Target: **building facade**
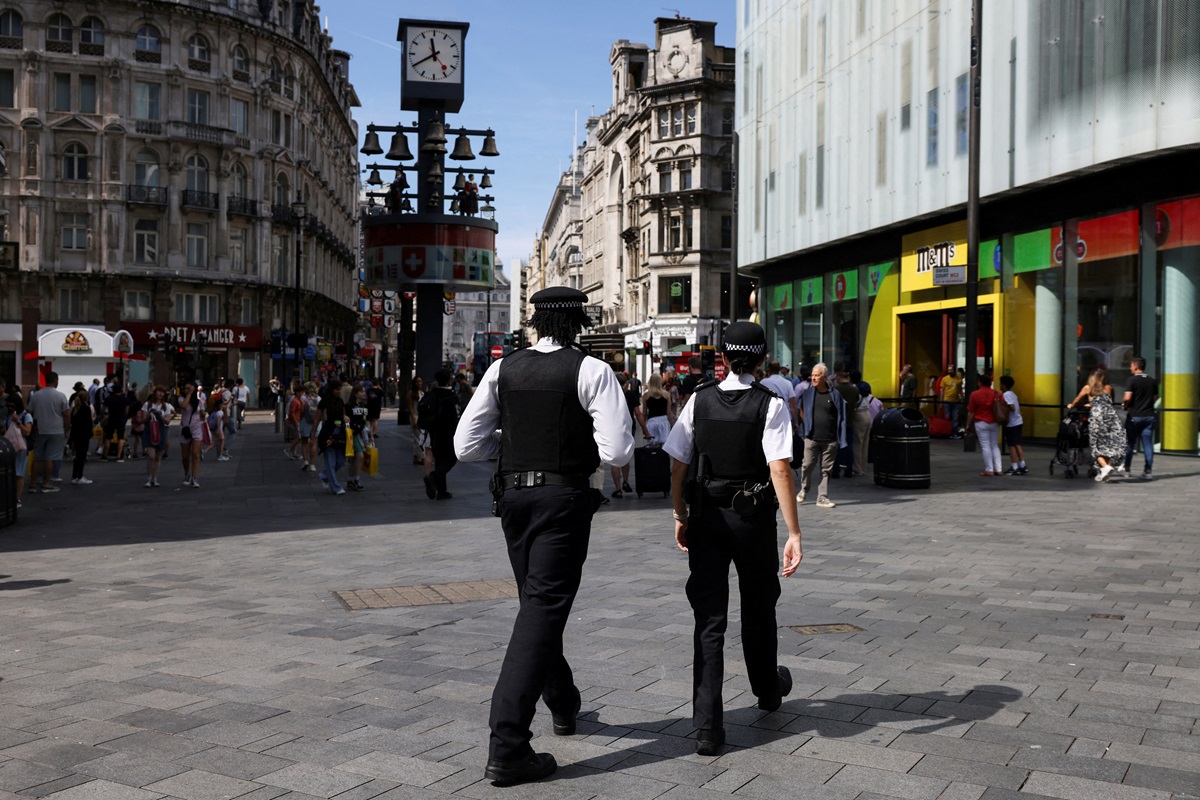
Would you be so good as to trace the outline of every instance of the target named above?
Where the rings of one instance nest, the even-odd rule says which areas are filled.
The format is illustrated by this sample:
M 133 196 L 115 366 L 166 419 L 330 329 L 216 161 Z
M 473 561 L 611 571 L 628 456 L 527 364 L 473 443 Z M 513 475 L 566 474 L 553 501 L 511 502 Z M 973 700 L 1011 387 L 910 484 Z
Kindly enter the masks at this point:
M 820 360 L 861 367 L 879 397 L 896 396 L 898 368 L 912 363 L 923 389 L 949 365 L 1014 377 L 1029 432 L 1053 438 L 1063 412 L 1092 368 L 1103 364 L 1119 393 L 1133 356 L 1142 354 L 1162 381 L 1159 445 L 1167 451 L 1196 452 L 1200 443 L 1200 337 L 1196 334 L 1200 275 L 1200 185 L 1193 164 L 1200 153 L 1200 37 L 1200 4 L 1192 0 L 1129 3 L 1112 0 L 1039 0 L 984 4 L 981 70 L 979 338 L 965 342 L 965 286 L 948 283 L 965 263 L 971 3 L 961 0 L 856 0 L 738 0 L 739 263 L 762 281 L 758 303 L 774 356 L 795 366 Z
M 6 165 L 0 180 L 0 216 L 7 221 L 5 260 L 0 258 L 0 372 L 33 383 L 38 366 L 53 368 L 53 351 L 29 358 L 43 329 L 67 327 L 130 331 L 134 342 L 131 377 L 170 383 L 180 376 L 241 376 L 254 386 L 281 372 L 282 361 L 268 353 L 272 330 L 295 330 L 298 305 L 301 331 L 341 343 L 353 333 L 357 243 L 357 131 L 350 110 L 359 104 L 348 78 L 348 54 L 334 49 L 311 1 L 192 0 L 188 4 L 158 0 L 5 1 L 0 3 L 0 138 Z M 292 212 L 297 199 L 304 203 L 303 219 Z
M 614 43 L 610 55 L 614 104 L 605 114 L 588 119 L 578 168 L 581 175 L 579 205 L 581 225 L 569 217 L 575 206 L 566 204 L 562 180 L 547 220 L 563 214 L 563 223 L 550 226 L 557 240 L 542 242 L 542 258 L 550 275 L 557 269 L 567 280 L 576 275 L 591 303 L 600 307 L 600 323 L 594 331 L 610 343 L 603 349 L 613 362 L 642 351 L 642 342 L 650 341 L 652 356 L 643 356 L 638 370 L 645 374 L 670 350 L 680 351 L 714 340 L 729 312 L 732 236 L 732 140 L 734 129 L 734 50 L 715 44 L 715 23 L 676 18 L 657 18 L 654 48 L 624 40 Z M 621 349 L 608 351 L 615 342 Z

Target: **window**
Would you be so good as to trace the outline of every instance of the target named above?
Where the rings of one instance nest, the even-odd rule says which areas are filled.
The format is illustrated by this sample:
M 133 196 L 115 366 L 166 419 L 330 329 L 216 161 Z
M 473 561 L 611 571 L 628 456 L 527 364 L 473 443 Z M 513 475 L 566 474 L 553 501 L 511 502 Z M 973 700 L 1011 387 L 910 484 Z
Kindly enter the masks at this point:
M 249 105 L 247 101 L 234 98 L 230 100 L 230 126 L 235 132 L 243 135 L 247 135 L 249 130 L 248 120 L 249 110 Z
M 269 80 L 273 89 L 277 93 L 281 92 L 282 88 L 282 69 L 278 61 L 274 58 L 269 61 Z
M 89 219 L 87 214 L 66 213 L 61 215 L 61 248 L 66 251 L 87 251 L 87 235 Z
M 135 158 L 135 167 L 134 184 L 140 186 L 157 187 L 159 183 L 159 163 L 156 152 L 145 149 L 140 151 Z
M 152 320 L 151 297 L 150 291 L 132 290 L 125 290 L 124 295 L 124 303 L 122 313 L 122 320 Z
M 249 198 L 247 174 L 245 168 L 239 163 L 235 163 L 231 169 L 231 193 L 234 197 L 245 198 Z
M 295 75 L 290 65 L 283 74 L 283 92 L 284 96 L 290 99 L 294 98 L 295 82 Z
M 722 136 L 730 136 L 734 133 L 735 112 L 733 107 L 725 107 L 722 113 Z
M 876 185 L 883 186 L 887 181 L 887 116 L 886 112 L 881 112 L 877 115 L 876 132 Z
M 927 147 L 926 160 L 927 166 L 936 166 L 938 162 L 938 90 L 936 86 L 927 93 Z
M 62 73 L 54 73 L 53 89 L 52 110 L 57 111 L 71 111 L 71 75 Z
M 187 163 L 187 189 L 191 191 L 205 192 L 209 191 L 209 182 L 207 161 L 203 157 L 196 155 L 188 156 Z
M 901 56 L 901 106 L 900 123 L 901 131 L 909 130 L 911 123 L 911 106 L 913 74 L 913 42 L 909 40 L 902 43 Z
M 272 259 L 274 267 L 274 282 L 283 285 L 289 285 L 290 281 L 288 276 L 289 270 L 289 246 L 292 236 L 281 234 L 274 234 L 272 238 Z
M 721 216 L 721 249 L 732 249 L 732 244 L 733 233 L 732 224 L 732 217 L 728 215 Z
M 12 37 L 19 38 L 23 36 L 23 21 L 21 17 L 16 11 L 9 10 L 0 13 L 0 36 L 5 37 Z
M 658 136 L 660 139 L 669 137 L 669 111 L 666 109 L 660 109 L 658 112 Z
M 695 103 L 690 103 L 685 106 L 686 124 L 686 129 L 688 134 L 692 134 L 696 133 L 697 127 L 697 107 Z
M 188 41 L 188 55 L 189 61 L 203 63 L 206 69 L 211 58 L 210 53 L 208 41 L 202 36 L 197 34 L 190 37 Z
M 683 214 L 683 248 L 690 251 L 693 247 L 693 215 L 690 210 L 685 210 Z
M 275 144 L 290 148 L 292 141 L 292 115 L 286 114 L 279 110 L 272 110 L 272 140 Z
M 60 320 L 73 321 L 81 319 L 81 293 L 79 288 L 60 288 L 59 293 L 59 310 L 58 317 Z
M 683 107 L 675 107 L 672 111 L 672 134 L 675 136 L 679 136 L 683 134 Z
M 63 14 L 55 14 L 48 20 L 46 33 L 47 49 L 54 52 L 71 52 L 73 41 L 73 28 L 70 19 Z
M 280 173 L 277 177 L 275 188 L 274 204 L 284 206 L 289 205 L 291 201 L 289 186 L 286 174 Z
M 721 181 L 722 191 L 732 191 L 734 188 L 734 171 L 732 165 L 728 163 L 722 165 Z
M 242 229 L 231 229 L 229 232 L 228 249 L 231 267 L 232 271 L 239 273 L 245 273 L 245 231 Z
M 682 221 L 680 216 L 676 215 L 671 215 L 668 221 L 668 250 L 676 250 L 680 249 L 682 242 Z
M 93 75 L 81 75 L 79 78 L 79 111 L 82 113 L 96 113 L 97 109 L 97 88 L 96 77 Z
M 678 276 L 660 277 L 658 285 L 659 307 L 659 314 L 668 314 L 691 313 L 691 276 Z
M 679 178 L 680 176 L 679 187 L 681 191 L 692 189 L 692 173 L 691 164 L 680 165 Z
M 260 317 L 258 304 L 250 299 L 244 299 L 241 308 L 241 325 L 246 326 L 255 326 L 260 324 Z
M 956 96 L 956 128 L 955 133 L 956 155 L 966 155 L 968 148 L 969 97 L 969 88 L 968 73 L 963 73 L 956 78 L 955 92 Z
M 158 29 L 153 26 L 143 26 L 138 30 L 135 42 L 135 49 L 142 52 L 159 54 L 161 51 L 161 41 Z
M 62 180 L 82 180 L 88 179 L 88 155 L 87 150 L 82 144 L 74 143 L 66 146 L 63 153 Z
M 94 17 L 90 17 L 82 21 L 80 28 L 80 39 L 81 45 L 90 45 L 99 46 L 99 52 L 91 51 L 81 48 L 81 51 L 90 54 L 103 54 L 103 46 L 105 39 L 104 29 L 101 21 Z
M 220 305 L 220 296 L 213 294 L 202 294 L 180 293 L 175 295 L 175 322 L 189 322 L 214 324 L 220 321 L 219 309 Z
M 157 265 L 158 261 L 158 235 L 159 221 L 155 219 L 140 219 L 135 222 L 134 235 L 134 262 L 141 264 Z
M 156 83 L 135 82 L 135 103 L 134 114 L 136 118 L 146 120 L 160 120 L 160 103 L 161 85 Z
M 210 96 L 208 92 L 192 89 L 187 89 L 187 122 L 200 125 L 209 125 L 209 102 Z
M 246 50 L 242 45 L 237 45 L 233 48 L 232 55 L 232 62 L 233 70 L 237 72 L 249 73 L 250 67 L 250 61 Z
M 667 164 L 659 166 L 659 184 L 658 189 L 659 193 L 668 193 L 672 191 L 672 176 L 671 165 Z
M 186 248 L 186 262 L 188 267 L 207 268 L 208 225 L 203 223 L 188 223 L 187 227 Z
M 0 107 L 7 108 L 16 108 L 15 74 L 13 69 L 0 69 Z

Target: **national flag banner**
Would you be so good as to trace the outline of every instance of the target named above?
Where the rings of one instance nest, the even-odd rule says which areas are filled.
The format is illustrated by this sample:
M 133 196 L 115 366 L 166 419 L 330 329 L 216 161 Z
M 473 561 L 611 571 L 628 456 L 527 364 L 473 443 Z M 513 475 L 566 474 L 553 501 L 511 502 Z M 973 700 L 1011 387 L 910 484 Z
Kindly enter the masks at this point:
M 370 319 L 370 323 L 372 327 L 383 327 L 384 321 L 383 315 L 372 315 Z
M 455 263 L 453 266 L 453 278 L 456 280 L 468 280 L 467 275 L 466 266 L 461 263 Z
M 383 312 L 383 305 L 384 301 L 381 299 L 372 299 L 370 302 L 370 309 L 373 314 L 379 314 Z

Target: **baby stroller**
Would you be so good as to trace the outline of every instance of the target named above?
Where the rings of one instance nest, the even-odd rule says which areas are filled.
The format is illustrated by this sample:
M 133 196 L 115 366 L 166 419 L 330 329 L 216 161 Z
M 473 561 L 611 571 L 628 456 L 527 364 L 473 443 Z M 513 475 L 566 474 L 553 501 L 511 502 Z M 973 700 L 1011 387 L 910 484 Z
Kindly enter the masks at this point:
M 1089 423 L 1088 416 L 1080 410 L 1070 409 L 1060 425 L 1056 438 L 1056 450 L 1049 466 L 1050 475 L 1054 474 L 1056 465 L 1064 466 L 1064 473 L 1067 478 L 1072 478 L 1078 475 L 1081 467 L 1088 467 L 1089 478 L 1095 474 L 1092 464 L 1088 428 Z

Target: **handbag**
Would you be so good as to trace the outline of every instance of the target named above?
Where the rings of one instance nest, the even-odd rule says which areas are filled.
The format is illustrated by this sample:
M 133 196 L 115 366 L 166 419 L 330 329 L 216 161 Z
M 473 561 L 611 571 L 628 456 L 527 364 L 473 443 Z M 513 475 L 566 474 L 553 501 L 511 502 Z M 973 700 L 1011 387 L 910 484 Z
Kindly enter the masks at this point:
M 354 440 L 355 436 L 351 431 L 345 438 L 345 446 L 344 453 L 347 458 L 353 458 L 355 454 Z
M 14 451 L 20 452 L 27 449 L 27 444 L 24 437 L 19 428 L 18 422 L 10 422 L 4 433 L 4 437 L 11 445 Z
M 373 476 L 377 476 L 379 471 L 379 449 L 373 444 L 367 446 L 364 453 L 364 463 L 363 472 L 368 475 Z
M 209 424 L 202 425 L 202 445 L 206 448 L 212 446 L 212 435 Z
M 993 416 L 996 422 L 1003 426 L 1006 425 L 1010 417 L 1010 407 L 1005 401 L 1000 393 L 994 391 L 993 408 Z

